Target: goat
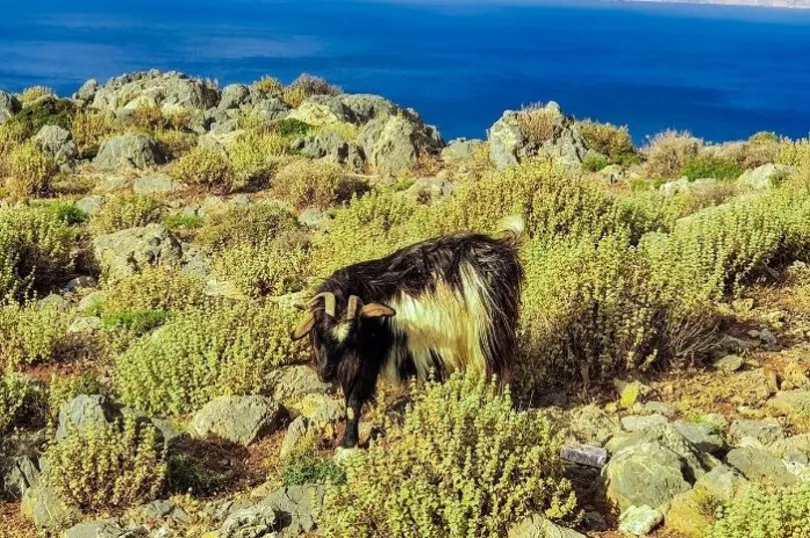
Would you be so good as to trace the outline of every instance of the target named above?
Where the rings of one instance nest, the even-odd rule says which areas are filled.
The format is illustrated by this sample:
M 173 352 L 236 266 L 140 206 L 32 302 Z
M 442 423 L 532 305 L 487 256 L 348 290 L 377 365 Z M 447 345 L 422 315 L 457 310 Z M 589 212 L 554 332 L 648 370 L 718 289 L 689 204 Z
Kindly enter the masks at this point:
M 305 317 L 291 335 L 295 341 L 310 336 L 318 376 L 325 382 L 340 381 L 345 399 L 347 424 L 340 446 L 350 448 L 358 444 L 360 414 L 364 404 L 373 398 L 380 374 L 396 384 L 414 376 L 424 380 L 432 371 L 440 378 L 456 370 L 473 370 L 486 375 L 497 375 L 502 384 L 508 380 L 516 350 L 516 333 L 523 277 L 517 249 L 524 226 L 521 218 L 511 217 L 502 221 L 500 238 L 474 233 L 466 233 L 440 237 L 411 245 L 380 259 L 358 263 L 336 271 L 321 284 L 306 308 Z

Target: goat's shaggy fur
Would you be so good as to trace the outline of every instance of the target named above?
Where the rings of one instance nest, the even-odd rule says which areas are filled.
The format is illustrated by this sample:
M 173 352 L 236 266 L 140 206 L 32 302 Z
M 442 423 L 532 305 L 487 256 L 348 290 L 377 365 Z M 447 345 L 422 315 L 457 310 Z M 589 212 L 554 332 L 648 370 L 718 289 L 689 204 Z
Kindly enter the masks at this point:
M 425 378 L 432 370 L 439 378 L 455 370 L 474 370 L 507 381 L 516 351 L 516 334 L 523 272 L 518 259 L 517 245 L 524 226 L 519 218 L 505 220 L 501 239 L 473 233 L 441 237 L 412 245 L 381 259 L 359 263 L 336 271 L 318 289 L 304 320 L 293 334 L 293 339 L 310 335 L 319 374 L 324 381 L 340 380 L 346 398 L 348 422 L 342 446 L 354 446 L 357 442 L 358 420 L 363 404 L 372 398 L 380 374 L 397 383 L 413 376 Z

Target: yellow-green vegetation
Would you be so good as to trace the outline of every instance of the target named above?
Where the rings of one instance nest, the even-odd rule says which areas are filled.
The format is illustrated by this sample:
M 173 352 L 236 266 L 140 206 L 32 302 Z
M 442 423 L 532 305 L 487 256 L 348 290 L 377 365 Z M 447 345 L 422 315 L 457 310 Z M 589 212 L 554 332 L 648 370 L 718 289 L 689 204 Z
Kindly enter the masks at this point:
M 73 138 L 82 156 L 88 157 L 92 157 L 96 155 L 103 140 L 112 136 L 122 131 L 121 127 L 116 125 L 112 114 L 93 110 L 87 110 L 76 114 L 72 121 L 71 130 Z
M 618 127 L 609 123 L 601 123 L 587 120 L 579 123 L 580 132 L 587 148 L 595 151 L 605 156 L 610 163 L 628 163 L 636 159 L 636 152 L 627 126 Z
M 529 140 L 536 143 L 541 143 L 554 137 L 556 129 L 562 118 L 562 114 L 558 108 L 546 107 L 541 103 L 523 107 L 517 117 L 518 122 L 521 128 Z
M 45 292 L 60 282 L 73 269 L 77 254 L 77 241 L 79 234 L 52 204 L 43 205 L 0 208 L 0 304 L 9 300 L 19 300 L 29 296 L 33 292 Z
M 272 190 L 279 197 L 297 208 L 314 207 L 321 209 L 325 209 L 335 204 L 339 204 L 350 200 L 354 194 L 363 192 L 365 186 L 360 182 L 346 176 L 345 172 L 336 164 L 301 159 L 294 161 L 280 169 L 273 180 Z
M 138 421 L 135 417 L 128 416 L 121 421 L 73 430 L 62 440 L 49 446 L 46 452 L 49 468 L 46 480 L 60 496 L 76 505 L 86 512 L 94 512 L 106 509 L 121 508 L 154 500 L 163 489 L 166 474 L 165 451 L 159 442 L 155 428 L 147 422 Z
M 702 141 L 694 137 L 689 132 L 679 132 L 670 130 L 659 134 L 652 138 L 644 151 L 646 158 L 646 169 L 650 177 L 675 178 L 684 168 L 688 163 L 697 157 L 703 145 Z
M 56 306 L 33 303 L 21 306 L 14 302 L 0 307 L 0 367 L 47 362 L 52 361 L 56 359 L 70 321 L 70 314 L 59 310 Z
M 307 74 L 303 74 L 294 81 L 283 90 L 282 94 L 283 100 L 293 107 L 298 106 L 309 97 L 315 95 L 337 95 L 343 92 L 339 87 L 331 85 L 324 79 Z
M 705 538 L 793 538 L 810 536 L 810 484 L 805 483 L 799 486 L 774 490 L 750 489 L 742 496 L 732 501 L 726 506 L 720 509 L 718 521 L 707 531 Z
M 268 181 L 280 164 L 284 162 L 284 157 L 288 152 L 288 138 L 281 134 L 270 129 L 247 130 L 232 144 L 227 147 L 227 154 L 232 173 L 232 183 L 230 190 L 239 190 L 249 185 L 262 186 Z
M 204 292 L 205 284 L 200 278 L 194 275 L 158 266 L 149 266 L 137 273 L 128 275 L 109 283 L 105 286 L 105 296 L 102 308 L 105 315 L 120 314 L 133 311 L 152 310 L 180 310 L 204 304 L 207 300 Z
M 253 83 L 251 87 L 264 94 L 270 96 L 278 96 L 282 95 L 284 88 L 283 84 L 276 78 L 271 76 L 264 76 Z
M 255 394 L 267 389 L 268 373 L 278 366 L 304 358 L 304 346 L 291 342 L 289 332 L 296 322 L 299 312 L 294 308 L 269 303 L 264 305 L 245 302 L 232 305 L 222 304 L 190 309 L 174 317 L 156 332 L 138 341 L 117 359 L 115 383 L 123 401 L 142 411 L 156 415 L 182 414 L 194 411 L 216 396 L 228 394 Z
M 265 244 L 280 235 L 298 230 L 300 227 L 294 214 L 277 204 L 271 203 L 252 204 L 246 207 L 230 207 L 223 211 L 213 213 L 206 217 L 205 221 L 196 236 L 196 241 L 201 245 L 212 250 L 222 250 L 240 244 L 249 243 L 255 245 Z
M 286 240 L 256 244 L 250 243 L 240 243 L 223 250 L 215 260 L 215 271 L 220 278 L 232 282 L 240 293 L 254 297 L 283 294 L 301 291 L 306 284 L 308 256 L 305 246 Z
M 24 411 L 31 401 L 36 398 L 38 391 L 30 380 L 20 374 L 15 372 L 10 368 L 6 368 L 0 376 L 0 434 L 4 433 L 23 419 Z
M 5 182 L 5 190 L 10 197 L 16 199 L 24 199 L 30 196 L 47 193 L 54 175 L 58 172 L 58 167 L 52 158 L 38 149 L 33 142 L 28 142 L 12 150 L 8 156 L 8 163 L 6 172 L 8 176 Z
M 143 226 L 160 220 L 160 203 L 150 196 L 134 194 L 120 194 L 111 198 L 107 202 L 90 220 L 89 224 L 90 228 L 95 235 L 109 234 L 129 228 Z
M 714 178 L 720 180 L 732 180 L 736 179 L 742 174 L 743 170 L 741 166 L 733 161 L 720 159 L 715 157 L 700 156 L 692 160 L 688 161 L 681 171 L 681 175 L 685 176 L 692 180 L 704 178 Z
M 20 103 L 24 106 L 29 104 L 45 96 L 54 96 L 55 94 L 54 89 L 44 86 L 37 85 L 24 89 L 17 97 Z
M 509 393 L 498 395 L 495 386 L 473 377 L 455 374 L 444 384 L 430 383 L 422 390 L 415 392 L 403 425 L 391 427 L 385 439 L 346 461 L 346 485 L 328 491 L 321 529 L 326 538 L 349 536 L 364 538 L 499 537 L 524 516 L 537 512 L 555 521 L 571 522 L 578 517 L 576 498 L 557 455 L 563 439 L 546 420 L 538 415 L 514 410 Z
M 346 472 L 333 461 L 324 459 L 318 456 L 315 445 L 310 442 L 304 442 L 302 446 L 294 450 L 284 459 L 281 474 L 282 483 L 286 486 L 290 486 L 316 483 L 334 485 L 343 485 L 346 481 Z
M 210 188 L 230 190 L 232 171 L 226 156 L 220 151 L 204 147 L 197 147 L 188 152 L 172 164 L 171 172 L 174 177 L 188 184 L 199 185 Z

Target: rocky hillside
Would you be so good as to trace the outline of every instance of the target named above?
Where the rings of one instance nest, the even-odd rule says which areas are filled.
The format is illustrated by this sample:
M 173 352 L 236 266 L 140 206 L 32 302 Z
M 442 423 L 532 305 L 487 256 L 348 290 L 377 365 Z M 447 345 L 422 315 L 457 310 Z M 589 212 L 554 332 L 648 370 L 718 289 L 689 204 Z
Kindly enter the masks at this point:
M 810 537 L 810 142 L 760 132 L 747 140 L 709 145 L 687 133 L 667 131 L 636 148 L 627 128 L 570 117 L 553 102 L 505 112 L 480 140 L 445 140 L 415 112 L 376 95 L 347 95 L 323 80 L 305 75 L 286 87 L 274 78 L 224 87 L 177 73 L 151 71 L 86 83 L 69 99 L 38 86 L 0 99 L 0 537 L 128 538 L 397 537 L 527 537 L 789 538 Z M 381 256 L 419 240 L 467 229 L 491 233 L 502 216 L 522 214 L 528 228 L 521 255 L 526 274 L 513 385 L 505 394 L 472 375 L 407 387 L 382 386 L 363 417 L 360 449 L 338 450 L 345 416 L 340 392 L 315 376 L 306 344 L 291 342 L 300 304 L 323 277 L 348 264 Z

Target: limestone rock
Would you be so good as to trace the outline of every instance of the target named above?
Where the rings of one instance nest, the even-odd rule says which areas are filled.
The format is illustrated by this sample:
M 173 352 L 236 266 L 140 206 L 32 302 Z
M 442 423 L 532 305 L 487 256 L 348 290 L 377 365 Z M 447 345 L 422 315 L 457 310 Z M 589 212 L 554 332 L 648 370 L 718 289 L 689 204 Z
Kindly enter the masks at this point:
M 92 333 L 97 332 L 103 329 L 103 321 L 97 316 L 85 316 L 83 317 L 78 317 L 73 320 L 67 330 L 67 334 L 86 333 Z
M 280 536 L 294 538 L 314 530 L 317 526 L 323 507 L 325 491 L 325 487 L 321 485 L 306 484 L 302 485 L 282 487 L 270 495 L 260 503 L 260 506 L 270 508 L 276 513 L 281 530 Z
M 272 507 L 258 506 L 248 508 L 236 511 L 229 515 L 218 532 L 216 538 L 275 538 L 279 536 L 276 531 L 280 528 L 280 522 L 278 516 Z
M 619 522 L 619 530 L 625 533 L 637 536 L 644 536 L 648 534 L 663 522 L 663 514 L 658 510 L 646 505 L 640 506 L 633 506 L 629 508 L 621 514 Z
M 111 403 L 104 395 L 79 395 L 60 406 L 56 436 L 57 440 L 64 438 L 73 429 L 85 429 L 110 423 L 116 418 L 117 414 Z
M 161 265 L 171 266 L 180 264 L 182 257 L 182 248 L 176 237 L 160 224 L 150 224 L 144 227 L 133 228 L 94 238 L 93 247 L 96 258 L 108 275 L 112 277 L 126 276 L 135 273 L 148 266 Z
M 95 291 L 82 298 L 78 305 L 77 309 L 81 312 L 87 313 L 96 309 L 102 305 L 106 299 L 106 293 L 103 291 Z
M 4 459 L 6 461 L 0 461 L 0 485 L 2 485 L 2 492 L 15 499 L 21 499 L 27 490 L 40 484 L 41 470 L 38 461 L 30 455 L 19 455 Z
M 775 179 L 792 174 L 796 169 L 785 165 L 765 164 L 754 169 L 746 171 L 739 178 L 737 182 L 754 190 L 763 190 L 772 187 Z
M 760 420 L 738 420 L 733 422 L 730 427 L 729 434 L 733 441 L 738 441 L 745 437 L 750 437 L 756 439 L 764 444 L 772 443 L 785 437 L 783 428 L 777 419 L 771 418 Z
M 143 134 L 128 133 L 104 140 L 94 161 L 96 167 L 103 170 L 114 170 L 145 169 L 166 162 L 166 158 L 156 141 L 150 136 Z
M 404 115 L 385 118 L 378 118 L 366 124 L 361 132 L 360 137 L 367 160 L 378 174 L 392 176 L 404 171 L 413 169 L 422 156 L 437 154 L 442 146 L 441 140 L 436 132 L 425 126 L 421 122 Z
M 700 451 L 716 454 L 723 451 L 726 448 L 726 444 L 722 437 L 717 433 L 717 429 L 712 425 L 704 423 L 679 421 L 673 423 L 673 427 L 697 447 Z
M 169 110 L 196 110 L 203 111 L 218 105 L 220 93 L 213 84 L 197 79 L 192 79 L 181 73 L 175 72 L 162 73 L 156 70 L 132 73 L 113 78 L 95 92 L 92 105 L 95 108 L 114 112 L 126 107 L 134 110 L 139 104 L 143 103 Z
M 44 153 L 53 157 L 57 164 L 70 164 L 79 157 L 79 153 L 70 131 L 55 125 L 44 125 L 34 138 L 34 142 L 39 149 Z
M 54 491 L 43 484 L 27 489 L 23 497 L 21 508 L 22 516 L 33 522 L 39 530 L 58 529 L 71 524 L 81 518 L 81 514 L 77 507 L 65 503 Z
M 313 135 L 308 135 L 295 141 L 292 145 L 293 149 L 304 156 L 346 166 L 350 170 L 354 172 L 362 172 L 365 160 L 365 155 L 362 147 L 352 141 L 345 140 L 335 132 L 317 132 Z
M 79 200 L 74 204 L 76 208 L 83 212 L 89 216 L 96 214 L 103 206 L 106 202 L 106 197 L 99 195 L 91 195 Z
M 133 184 L 133 189 L 136 194 L 167 194 L 181 190 L 184 186 L 166 174 L 153 174 L 138 178 Z
M 270 375 L 268 386 L 272 387 L 274 400 L 292 407 L 306 395 L 315 393 L 320 394 L 325 394 L 330 390 L 330 385 L 321 381 L 312 367 L 303 365 L 295 365 L 276 369 Z
M 21 105 L 14 95 L 4 91 L 0 91 L 0 125 L 4 124 L 9 119 L 22 108 Z
M 797 413 L 801 414 L 810 412 L 810 390 L 800 389 L 795 390 L 778 392 L 768 403 L 772 407 L 782 413 L 788 415 Z
M 629 415 L 622 418 L 621 421 L 623 428 L 629 432 L 636 432 L 667 424 L 668 423 L 668 419 L 662 415 L 638 416 Z
M 750 481 L 777 486 L 789 486 L 797 483 L 798 479 L 788 469 L 784 462 L 765 450 L 751 447 L 732 449 L 726 456 L 727 463 L 741 472 L 744 477 Z
M 600 408 L 594 405 L 590 405 L 574 410 L 569 418 L 567 425 L 577 440 L 584 443 L 595 444 L 601 446 L 608 442 L 615 433 L 621 430 L 621 425 L 615 417 L 610 415 Z
M 460 138 L 452 141 L 442 150 L 441 155 L 444 162 L 458 164 L 467 163 L 473 160 L 475 154 L 486 142 L 479 140 L 472 140 L 464 138 Z
M 133 535 L 128 533 L 123 529 L 114 521 L 92 521 L 78 524 L 65 531 L 63 535 L 64 538 L 125 538 Z
M 255 396 L 222 396 L 211 401 L 195 414 L 191 421 L 189 430 L 192 435 L 199 437 L 217 437 L 246 446 L 251 444 L 264 435 L 272 433 L 279 428 L 285 413 L 282 407 L 271 399 L 266 397 L 254 395 Z
M 703 491 L 710 496 L 724 502 L 729 501 L 737 496 L 749 486 L 749 481 L 733 468 L 722 463 L 697 480 L 694 487 Z
M 559 526 L 538 514 L 534 515 L 526 518 L 510 529 L 508 533 L 508 538 L 585 538 L 584 535 L 576 531 Z
M 722 370 L 728 372 L 734 372 L 739 370 L 743 367 L 745 363 L 743 358 L 739 356 L 735 355 L 728 355 L 714 362 L 713 365 L 716 369 Z

